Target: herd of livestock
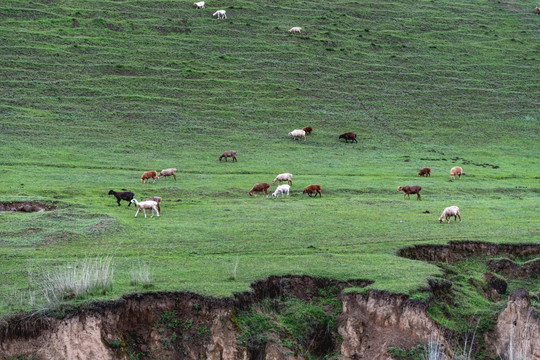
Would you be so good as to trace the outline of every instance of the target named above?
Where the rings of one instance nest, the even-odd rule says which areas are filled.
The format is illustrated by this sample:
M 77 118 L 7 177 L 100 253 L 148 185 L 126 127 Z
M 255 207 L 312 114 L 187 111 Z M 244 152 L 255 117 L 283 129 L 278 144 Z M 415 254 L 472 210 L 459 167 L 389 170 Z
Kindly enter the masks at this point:
M 146 219 L 146 210 L 151 210 L 151 217 L 154 217 L 154 211 L 159 217 L 161 212 L 160 204 L 163 198 L 157 196 L 151 197 L 140 202 L 134 199 L 134 193 L 123 188 L 124 191 L 120 192 L 110 190 L 108 195 L 115 195 L 119 207 L 122 199 L 129 202 L 128 207 L 133 203 L 137 208 L 135 218 L 142 209 Z M 283 173 L 276 176 L 271 185 L 279 184 L 271 197 L 276 197 L 280 195 L 289 197 L 293 174 L 289 173 Z M 147 171 L 143 173 L 140 179 L 142 183 L 146 183 L 151 179 L 155 182 L 161 178 L 172 176 L 176 182 L 176 168 L 162 169 L 159 174 L 154 170 Z M 446 207 L 438 220 L 442 223 L 446 219 L 449 223 L 452 216 L 455 222 L 459 218 L 461 223 L 461 217 L 457 206 Z M 421 200 L 420 192 L 423 187 L 416 185 L 398 186 L 397 191 L 404 191 L 404 197 L 416 194 L 417 200 Z M 301 129 L 293 130 L 287 134 L 297 140 L 303 138 L 305 141 L 306 135 L 310 135 L 313 130 L 309 125 Z M 255 184 L 248 193 L 250 197 L 255 193 L 264 193 L 265 197 L 269 195 L 268 189 L 272 186 L 268 183 L 264 182 Z M 322 197 L 321 190 L 321 186 L 317 184 L 311 184 L 303 189 L 303 193 L 311 197 L 316 196 Z M 228 157 L 232 158 L 232 162 L 237 162 L 236 151 L 230 150 L 222 153 L 218 159 L 228 161 Z M 343 139 L 347 142 L 357 142 L 355 133 L 351 132 L 347 132 L 339 136 L 339 139 Z M 461 178 L 463 171 L 461 167 L 455 166 L 450 171 L 450 179 Z M 431 168 L 423 168 L 418 172 L 418 176 L 431 176 Z M 286 182 L 288 184 L 280 184 Z

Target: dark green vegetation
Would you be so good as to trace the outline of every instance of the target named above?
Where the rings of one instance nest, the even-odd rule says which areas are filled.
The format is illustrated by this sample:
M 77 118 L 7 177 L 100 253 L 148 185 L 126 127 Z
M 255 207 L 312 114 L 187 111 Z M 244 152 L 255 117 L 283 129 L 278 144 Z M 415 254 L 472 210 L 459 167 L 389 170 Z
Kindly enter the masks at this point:
M 275 343 L 279 345 L 309 358 L 332 358 L 328 352 L 337 350 L 339 336 L 337 329 L 336 320 L 342 309 L 341 302 L 336 299 L 339 290 L 333 287 L 314 293 L 309 301 L 292 296 L 264 300 L 254 305 L 248 310 L 238 312 L 236 319 L 241 335 L 239 339 L 240 344 L 246 347 L 250 354 L 264 353 L 264 349 L 268 343 Z
M 60 209 L 46 213 L 0 213 L 0 313 L 30 309 L 29 295 L 41 273 L 74 263 L 80 258 L 114 256 L 114 289 L 95 298 L 114 298 L 143 288 L 132 284 L 130 270 L 138 263 L 148 264 L 154 290 L 188 290 L 219 296 L 246 290 L 252 281 L 274 274 L 306 274 L 341 279 L 361 278 L 376 281 L 371 287 L 406 293 L 426 285 L 426 278 L 441 271 L 434 265 L 395 257 L 396 249 L 413 244 L 468 240 L 516 243 L 538 241 L 539 182 L 538 176 L 539 20 L 532 1 L 333 1 L 208 1 L 206 10 L 194 10 L 189 1 L 12 1 L 0 4 L 0 145 L 1 163 L 0 201 L 54 201 Z M 135 207 L 118 206 L 109 189 L 134 191 L 138 200 L 155 195 L 163 197 L 161 218 L 134 218 Z M 269 182 L 280 172 L 294 173 L 291 199 L 249 198 L 247 192 L 255 182 Z M 155 184 L 141 184 L 138 179 L 144 170 L 177 167 L 178 181 L 162 180 Z M 459 205 L 464 223 L 439 224 L 437 220 L 445 206 Z M 403 200 L 397 185 L 421 184 L 423 201 Z M 308 125 L 315 129 L 304 143 L 288 139 L 287 132 Z M 301 196 L 301 188 L 310 184 L 322 185 L 322 199 Z M 238 151 L 238 163 L 219 162 L 216 157 L 229 148 Z M 337 135 L 349 131 L 358 132 L 358 144 L 344 144 Z M 448 172 L 453 165 L 463 166 L 465 176 L 450 183 Z M 227 9 L 228 19 L 220 22 L 210 15 L 219 8 Z M 431 178 L 417 178 L 416 172 L 425 166 L 433 169 Z M 286 31 L 293 26 L 303 26 L 303 36 L 290 36 Z M 237 263 L 235 282 L 229 279 Z

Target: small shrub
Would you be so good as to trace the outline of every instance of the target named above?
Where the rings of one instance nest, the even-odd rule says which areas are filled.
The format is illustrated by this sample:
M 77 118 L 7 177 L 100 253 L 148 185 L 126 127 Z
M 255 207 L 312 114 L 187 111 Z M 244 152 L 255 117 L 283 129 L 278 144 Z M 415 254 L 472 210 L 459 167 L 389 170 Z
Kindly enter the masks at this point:
M 322 329 L 333 329 L 335 320 L 333 317 L 328 315 L 323 308 L 311 303 L 307 303 L 297 298 L 293 297 L 285 301 L 285 308 L 279 316 L 283 324 L 300 344 L 306 348 L 308 347 L 309 341 L 315 337 L 318 331 Z
M 423 345 L 419 345 L 408 350 L 402 348 L 392 347 L 388 349 L 392 359 L 397 360 L 426 360 L 424 356 L 424 351 L 425 349 Z
M 237 342 L 244 346 L 251 347 L 267 343 L 269 339 L 269 334 L 274 328 L 272 321 L 269 316 L 258 312 L 253 306 L 250 310 L 239 312 L 236 317 L 236 322 L 240 331 L 240 335 Z
M 169 329 L 174 329 L 178 326 L 179 322 L 179 319 L 177 318 L 177 314 L 175 310 L 171 311 L 165 311 L 161 314 L 159 322 L 166 325 Z
M 197 336 L 202 339 L 205 339 L 209 337 L 211 332 L 209 328 L 207 326 L 203 325 L 199 326 L 198 326 L 196 330 L 197 332 Z
M 166 350 L 167 349 L 168 349 L 170 345 L 170 342 L 168 338 L 161 338 L 160 341 Z

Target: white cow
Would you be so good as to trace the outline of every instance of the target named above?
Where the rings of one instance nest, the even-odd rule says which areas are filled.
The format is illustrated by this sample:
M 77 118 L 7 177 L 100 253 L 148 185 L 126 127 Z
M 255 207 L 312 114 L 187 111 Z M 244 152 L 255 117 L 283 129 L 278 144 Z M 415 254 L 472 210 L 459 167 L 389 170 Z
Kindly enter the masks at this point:
M 225 19 L 227 18 L 226 13 L 226 11 L 224 10 L 219 10 L 217 11 L 212 15 L 215 16 L 217 15 L 218 20 L 219 19 Z
M 445 208 L 439 219 L 441 223 L 445 220 L 442 219 L 446 219 L 450 224 L 450 220 L 453 215 L 456 222 L 458 216 L 460 220 L 461 223 L 461 218 L 459 210 L 460 209 L 456 206 L 451 206 L 446 208 Z
M 301 32 L 302 28 L 300 27 L 293 27 L 287 31 L 289 32 L 287 33 L 293 34 L 298 33 L 296 34 L 301 34 Z
M 290 185 L 284 184 L 278 186 L 275 191 L 272 195 L 272 197 L 276 197 L 280 194 L 281 194 L 283 198 L 284 195 L 282 194 L 286 194 L 288 198 L 289 196 Z
M 304 138 L 302 139 L 306 140 L 306 133 L 304 130 L 300 130 L 296 129 L 292 131 L 288 133 L 289 134 L 287 135 L 292 137 L 296 140 L 298 140 L 300 138 Z

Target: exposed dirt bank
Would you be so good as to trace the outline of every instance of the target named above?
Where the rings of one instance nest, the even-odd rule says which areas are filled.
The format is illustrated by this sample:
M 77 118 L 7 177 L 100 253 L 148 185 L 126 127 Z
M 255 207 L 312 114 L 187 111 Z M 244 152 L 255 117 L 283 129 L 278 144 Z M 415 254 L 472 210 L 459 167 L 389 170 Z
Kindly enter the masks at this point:
M 281 359 L 284 354 L 298 352 L 274 342 L 263 343 L 264 348 L 255 351 L 238 343 L 239 329 L 235 314 L 240 309 L 245 309 L 264 299 L 292 296 L 307 302 L 317 294 L 317 290 L 334 287 L 340 290 L 349 286 L 364 287 L 372 282 L 361 280 L 341 282 L 304 276 L 290 276 L 280 277 L 272 276 L 265 280 L 254 282 L 252 291 L 238 294 L 233 298 L 210 298 L 187 292 L 173 293 L 148 293 L 140 295 L 128 295 L 116 301 L 97 303 L 87 308 L 78 309 L 69 313 L 62 319 L 39 316 L 14 318 L 0 328 L 0 359 L 5 360 L 18 356 L 26 356 L 35 359 L 126 359 L 130 357 L 141 359 L 158 358 L 223 360 L 228 359 L 253 359 L 261 357 L 267 359 Z
M 390 347 L 410 348 L 421 342 L 427 342 L 430 338 L 441 339 L 447 348 L 448 346 L 438 326 L 426 313 L 427 303 L 409 301 L 408 296 L 376 291 L 371 291 L 368 295 L 356 294 L 346 294 L 342 296 L 343 306 L 343 312 L 340 316 L 338 330 L 343 339 L 340 350 L 344 359 L 392 359 L 386 349 Z
M 403 248 L 397 252 L 399 256 L 415 260 L 419 260 L 431 262 L 455 262 L 473 256 L 485 256 L 489 257 L 498 256 L 504 256 L 512 258 L 527 258 L 540 255 L 540 244 L 500 244 L 481 242 L 466 241 L 460 242 L 456 241 L 452 241 L 447 245 L 416 245 L 412 247 Z
M 407 349 L 434 339 L 442 343 L 445 358 L 449 359 L 453 355 L 451 345 L 456 343 L 456 334 L 443 328 L 427 315 L 426 310 L 432 303 L 448 297 L 452 291 L 452 283 L 446 279 L 430 280 L 429 285 L 430 298 L 424 301 L 413 301 L 408 296 L 373 290 L 365 293 L 340 293 L 346 287 L 365 287 L 373 282 L 366 280 L 337 281 L 303 276 L 273 276 L 252 284 L 252 290 L 229 298 L 213 298 L 185 292 L 164 292 L 127 295 L 116 301 L 103 302 L 69 312 L 61 319 L 49 316 L 18 316 L 0 325 L 0 360 L 6 360 L 22 356 L 34 359 L 183 359 L 234 360 L 239 359 L 294 360 L 332 356 L 342 359 L 370 359 L 391 360 L 389 347 Z M 506 309 L 499 314 L 494 327 L 478 334 L 483 340 L 482 347 L 490 357 L 507 359 L 520 354 L 532 359 L 540 359 L 540 320 L 525 289 L 520 289 L 510 294 Z M 504 255 L 522 262 L 540 254 L 540 245 L 502 245 L 470 242 L 460 243 L 453 242 L 446 246 L 417 246 L 399 251 L 411 258 L 425 258 L 448 262 L 475 255 Z M 537 276 L 537 259 L 531 259 L 523 265 L 495 262 L 491 266 L 504 272 L 517 266 L 519 276 Z M 304 310 L 307 318 L 299 320 L 305 327 L 300 334 L 286 322 Z M 497 298 L 504 299 L 507 290 L 497 286 Z M 498 279 L 489 275 L 488 284 Z
M 492 334 L 485 334 L 486 347 L 491 350 L 491 356 L 504 359 L 540 359 L 540 319 L 537 312 L 531 305 L 528 293 L 525 289 L 521 288 L 510 294 L 506 308 L 498 316 L 495 328 Z
M 32 212 L 51 211 L 57 208 L 54 206 L 49 206 L 35 202 L 0 202 L 0 211 L 19 212 Z

